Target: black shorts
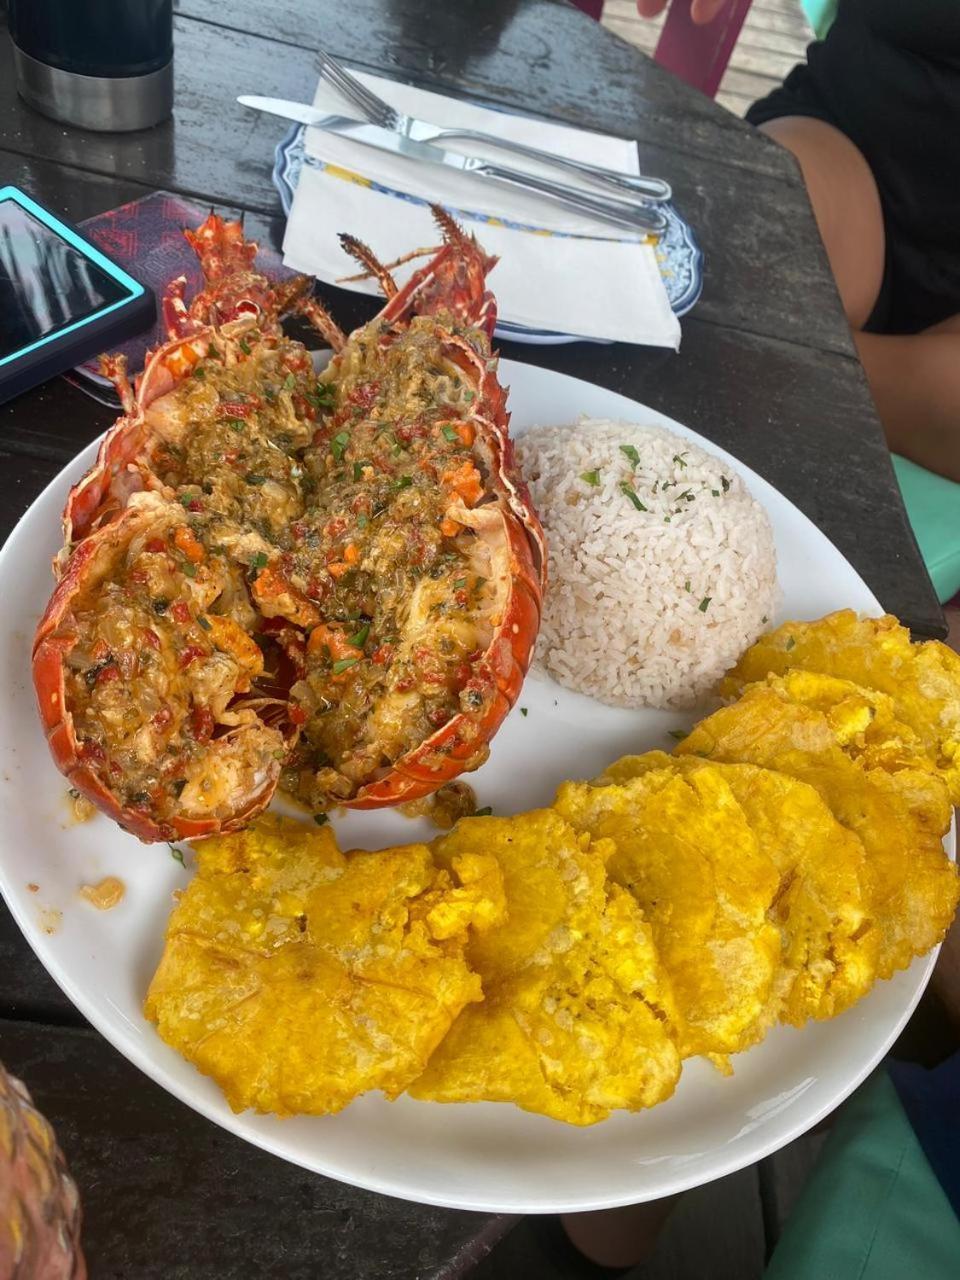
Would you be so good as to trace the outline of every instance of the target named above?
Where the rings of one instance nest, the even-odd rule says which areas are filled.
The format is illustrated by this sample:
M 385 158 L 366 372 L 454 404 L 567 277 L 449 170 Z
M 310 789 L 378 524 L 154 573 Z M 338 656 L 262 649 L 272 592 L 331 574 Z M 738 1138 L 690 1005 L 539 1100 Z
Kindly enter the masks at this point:
M 755 126 L 788 115 L 819 119 L 842 131 L 862 151 L 877 181 L 885 224 L 886 258 L 881 292 L 866 328 L 875 332 L 914 333 L 960 312 L 960 3 L 950 0 L 841 0 L 838 16 L 825 41 L 810 45 L 807 64 L 794 67 L 782 85 L 750 108 L 745 118 Z

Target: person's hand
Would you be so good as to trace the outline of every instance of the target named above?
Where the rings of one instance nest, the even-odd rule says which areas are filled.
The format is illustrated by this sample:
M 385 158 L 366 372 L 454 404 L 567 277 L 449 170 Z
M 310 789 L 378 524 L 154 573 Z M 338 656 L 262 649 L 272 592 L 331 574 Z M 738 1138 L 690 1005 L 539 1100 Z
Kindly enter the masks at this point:
M 692 20 L 696 25 L 704 25 L 711 22 L 726 4 L 728 0 L 689 0 Z M 669 0 L 637 0 L 638 13 L 645 18 L 652 18 L 658 16 L 666 7 Z M 687 0 L 676 0 L 678 4 Z

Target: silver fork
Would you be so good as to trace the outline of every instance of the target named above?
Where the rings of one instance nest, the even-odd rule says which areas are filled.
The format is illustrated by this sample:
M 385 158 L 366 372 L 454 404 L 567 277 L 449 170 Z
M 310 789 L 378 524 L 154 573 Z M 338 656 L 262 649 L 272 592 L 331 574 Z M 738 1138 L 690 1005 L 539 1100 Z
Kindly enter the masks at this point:
M 321 77 L 345 97 L 370 123 L 420 142 L 431 142 L 455 138 L 492 145 L 578 175 L 627 196 L 655 202 L 670 200 L 671 186 L 661 179 L 624 174 L 586 163 L 562 157 L 476 130 L 438 127 L 408 115 L 401 114 L 374 93 L 321 48 L 318 52 L 318 67 Z

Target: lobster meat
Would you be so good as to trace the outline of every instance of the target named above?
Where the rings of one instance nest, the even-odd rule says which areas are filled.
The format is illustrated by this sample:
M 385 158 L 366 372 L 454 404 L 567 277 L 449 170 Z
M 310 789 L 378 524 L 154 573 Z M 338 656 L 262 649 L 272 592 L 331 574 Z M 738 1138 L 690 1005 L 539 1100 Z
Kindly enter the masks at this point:
M 400 287 L 367 247 L 345 235 L 343 247 L 379 280 L 387 301 L 374 319 L 347 337 L 315 299 L 304 276 L 274 286 L 254 269 L 255 245 L 214 214 L 188 238 L 200 256 L 206 288 L 187 306 L 178 280 L 163 303 L 168 335 L 132 384 L 119 361 L 104 361 L 120 390 L 124 414 L 104 438 L 95 464 L 68 496 L 56 588 L 37 630 L 32 664 L 41 719 L 55 762 L 76 789 L 142 841 L 205 836 L 238 829 L 268 805 L 278 786 L 318 813 L 333 807 L 378 808 L 421 798 L 485 760 L 492 737 L 519 694 L 538 629 L 546 562 L 542 531 L 513 458 L 504 393 L 490 346 L 497 308 L 485 280 L 493 260 L 442 211 L 433 210 L 444 240 Z M 307 316 L 335 352 L 319 375 L 302 345 L 283 334 L 279 318 L 296 310 Z

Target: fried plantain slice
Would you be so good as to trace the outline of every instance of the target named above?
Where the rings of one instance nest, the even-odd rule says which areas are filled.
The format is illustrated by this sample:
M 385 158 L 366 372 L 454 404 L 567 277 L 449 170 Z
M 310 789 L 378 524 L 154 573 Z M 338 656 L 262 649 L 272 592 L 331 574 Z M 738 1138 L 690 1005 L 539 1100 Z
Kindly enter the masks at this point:
M 494 854 L 503 871 L 508 920 L 468 942 L 467 958 L 483 979 L 485 1002 L 465 1008 L 409 1092 L 418 1099 L 448 1102 L 483 1100 L 512 1102 L 525 1109 L 578 1125 L 594 1124 L 619 1107 L 635 1111 L 670 1097 L 680 1074 L 680 1059 L 672 1036 L 676 1017 L 668 982 L 659 964 L 649 928 L 631 896 L 605 880 L 605 863 L 614 846 L 579 835 L 556 813 L 544 809 L 512 818 L 467 819 L 434 844 L 434 857 L 444 867 L 480 853 Z
M 941 773 L 949 788 L 952 804 L 960 804 L 960 656 L 939 641 L 911 642 L 909 631 L 890 614 L 879 618 L 860 618 L 851 610 L 841 610 L 814 622 L 789 622 L 764 636 L 749 649 L 720 685 L 724 697 L 735 697 L 750 683 L 764 680 L 768 674 L 782 674 L 792 668 L 838 677 L 890 697 L 898 720 L 911 727 L 928 759 L 930 767 Z
M 556 809 L 580 831 L 613 841 L 617 849 L 607 865 L 610 878 L 630 891 L 652 926 L 655 943 L 671 982 L 681 1020 L 680 1049 L 683 1057 L 699 1054 L 725 1055 L 742 1050 L 762 1037 L 775 1017 L 774 982 L 780 955 L 780 933 L 765 917 L 780 882 L 775 866 L 757 841 L 735 797 L 719 770 L 698 770 L 683 778 L 669 756 L 664 767 L 632 776 L 615 785 L 563 784 L 558 791 Z
M 425 844 L 373 852 L 340 853 L 330 828 L 316 829 L 268 814 L 242 832 L 205 841 L 197 850 L 197 873 L 170 916 L 164 953 L 147 995 L 145 1012 L 165 1041 L 219 1083 L 233 1109 L 290 1114 L 324 1114 L 339 1111 L 357 1095 L 374 1088 L 394 1097 L 416 1076 L 465 1004 L 482 999 L 480 980 L 463 958 L 470 926 L 488 927 L 502 917 L 504 900 L 497 862 L 481 853 L 438 871 Z
M 641 756 L 628 756 L 612 764 L 598 780 L 598 784 L 623 782 L 656 769 L 673 767 L 686 776 L 704 768 L 717 769 L 740 805 L 762 851 L 772 859 L 780 879 L 766 916 L 781 932 L 781 955 L 772 995 L 773 1011 L 779 1020 L 800 1026 L 809 1019 L 833 1018 L 868 992 L 875 978 L 880 936 L 869 915 L 869 880 L 864 848 L 858 837 L 839 823 L 814 788 L 786 774 L 746 764 L 713 764 L 693 756 L 671 757 L 658 751 Z
M 752 685 L 737 703 L 719 710 L 695 727 L 677 749 L 678 754 L 702 756 L 713 762 L 750 763 L 788 774 L 815 787 L 840 823 L 858 835 L 865 849 L 870 880 L 870 913 L 879 930 L 878 977 L 886 978 L 940 941 L 955 911 L 958 895 L 957 870 L 943 852 L 942 837 L 949 823 L 950 809 L 945 784 L 928 772 L 903 768 L 893 772 L 868 768 L 848 756 L 827 714 L 813 706 L 791 701 L 785 688 L 771 684 Z

